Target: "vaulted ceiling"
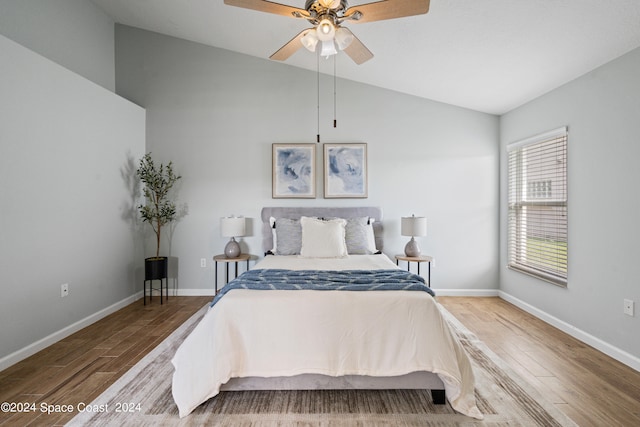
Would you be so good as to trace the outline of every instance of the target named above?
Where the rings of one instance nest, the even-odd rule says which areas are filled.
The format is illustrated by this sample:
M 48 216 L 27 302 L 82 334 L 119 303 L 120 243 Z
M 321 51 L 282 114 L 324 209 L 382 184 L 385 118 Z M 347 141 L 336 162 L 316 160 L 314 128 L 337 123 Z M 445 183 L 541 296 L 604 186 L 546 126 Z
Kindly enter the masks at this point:
M 340 77 L 426 98 L 493 114 L 502 114 L 640 46 L 640 0 L 431 0 L 430 9 L 426 15 L 367 23 L 345 24 L 374 53 L 374 58 L 358 66 L 342 52 L 336 57 L 336 73 Z M 119 23 L 266 59 L 299 32 L 311 25 L 306 21 L 225 5 L 222 0 L 91 0 Z M 316 54 L 301 49 L 283 63 L 315 71 L 317 67 Z M 320 72 L 333 73 L 333 59 L 320 59 Z M 304 8 L 304 0 L 288 0 L 282 4 Z M 350 1 L 351 6 L 371 1 Z

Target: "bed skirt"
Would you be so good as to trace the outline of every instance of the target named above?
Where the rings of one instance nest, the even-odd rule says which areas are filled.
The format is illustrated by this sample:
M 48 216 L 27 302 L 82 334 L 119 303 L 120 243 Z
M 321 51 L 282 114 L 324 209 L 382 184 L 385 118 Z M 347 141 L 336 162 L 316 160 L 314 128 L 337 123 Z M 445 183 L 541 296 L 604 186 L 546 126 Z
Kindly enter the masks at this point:
M 272 377 L 268 378 L 262 377 L 231 378 L 226 384 L 221 386 L 220 391 L 272 390 L 308 390 L 331 389 L 417 389 L 444 390 L 444 385 L 439 376 L 433 373 L 424 371 L 417 371 L 406 375 L 386 377 L 381 377 L 350 375 L 334 377 L 320 374 L 304 374 L 287 377 Z

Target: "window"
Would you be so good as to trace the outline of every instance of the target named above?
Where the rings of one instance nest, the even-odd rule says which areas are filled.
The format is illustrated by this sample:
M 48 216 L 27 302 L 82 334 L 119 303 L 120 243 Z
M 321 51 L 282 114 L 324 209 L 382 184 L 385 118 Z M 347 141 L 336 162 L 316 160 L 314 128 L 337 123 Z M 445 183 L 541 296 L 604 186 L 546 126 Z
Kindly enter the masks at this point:
M 528 182 L 527 187 L 527 194 L 529 199 L 549 199 L 552 197 L 551 188 L 552 180 L 541 180 L 537 181 L 532 181 Z
M 508 157 L 508 267 L 562 286 L 566 286 L 568 274 L 567 267 L 568 240 L 567 205 L 567 128 L 563 127 L 528 139 L 511 144 L 507 147 Z

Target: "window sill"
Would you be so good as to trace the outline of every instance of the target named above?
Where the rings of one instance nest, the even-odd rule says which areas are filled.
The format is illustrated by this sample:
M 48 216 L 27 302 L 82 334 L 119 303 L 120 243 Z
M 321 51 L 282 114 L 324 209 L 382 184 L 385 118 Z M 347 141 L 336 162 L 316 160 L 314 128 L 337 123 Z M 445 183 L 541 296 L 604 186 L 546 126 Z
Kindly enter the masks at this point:
M 512 265 L 506 266 L 511 270 L 522 273 L 527 275 L 541 280 L 563 288 L 567 288 L 568 284 L 568 280 L 566 278 L 562 278 L 530 268 L 522 266 Z

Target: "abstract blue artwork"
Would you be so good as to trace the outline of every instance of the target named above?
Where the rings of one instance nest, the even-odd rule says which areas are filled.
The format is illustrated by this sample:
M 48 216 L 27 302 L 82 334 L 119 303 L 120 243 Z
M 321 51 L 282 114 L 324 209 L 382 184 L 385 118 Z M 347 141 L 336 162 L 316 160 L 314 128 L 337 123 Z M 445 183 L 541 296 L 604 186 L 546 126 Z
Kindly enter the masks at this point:
M 272 198 L 316 198 L 315 182 L 316 144 L 273 144 L 272 159 L 273 163 L 272 190 Z
M 367 143 L 353 143 L 351 144 L 324 144 L 324 198 L 366 198 L 368 195 L 367 180 Z

